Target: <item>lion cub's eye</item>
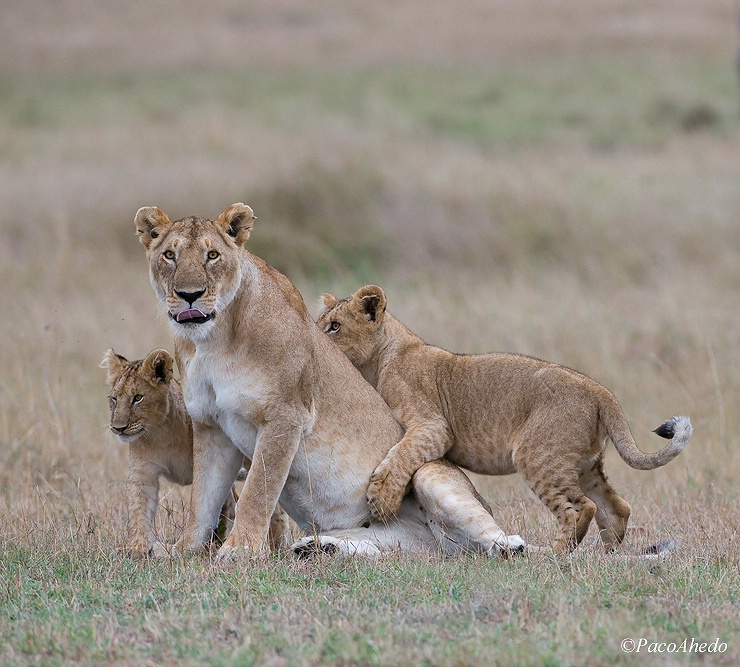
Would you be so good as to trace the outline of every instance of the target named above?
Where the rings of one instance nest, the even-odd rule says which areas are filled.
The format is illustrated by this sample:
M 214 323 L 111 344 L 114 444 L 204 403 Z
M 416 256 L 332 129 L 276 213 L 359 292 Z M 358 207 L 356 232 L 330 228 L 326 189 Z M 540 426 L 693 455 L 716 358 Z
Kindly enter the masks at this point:
M 339 330 L 341 326 L 340 322 L 335 321 L 331 321 L 329 325 L 327 326 L 326 331 L 328 333 L 333 333 Z
M 132 404 L 136 404 L 142 401 L 143 399 L 143 395 L 139 394 L 137 394 L 133 397 Z
M 167 250 L 163 252 L 163 257 L 167 260 L 174 260 L 175 256 L 175 252 L 171 250 Z
M 115 407 L 117 403 L 117 399 L 115 397 L 111 396 L 109 396 L 108 399 L 109 401 L 109 405 L 111 409 Z
M 218 251 L 212 250 L 207 253 L 207 258 L 210 260 L 214 260 L 219 258 L 220 257 L 220 253 Z

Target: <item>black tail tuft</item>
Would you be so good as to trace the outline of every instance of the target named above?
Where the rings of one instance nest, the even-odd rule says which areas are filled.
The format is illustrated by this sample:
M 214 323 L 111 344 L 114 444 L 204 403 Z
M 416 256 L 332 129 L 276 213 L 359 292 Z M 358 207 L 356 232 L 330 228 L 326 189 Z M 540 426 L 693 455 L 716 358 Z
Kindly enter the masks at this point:
M 657 555 L 655 556 L 665 555 L 677 551 L 677 544 L 675 540 L 669 538 L 661 541 L 657 544 L 646 547 L 642 551 L 642 555 Z
M 666 439 L 672 439 L 675 434 L 675 420 L 672 419 L 665 422 L 653 431 L 655 433 L 659 436 Z

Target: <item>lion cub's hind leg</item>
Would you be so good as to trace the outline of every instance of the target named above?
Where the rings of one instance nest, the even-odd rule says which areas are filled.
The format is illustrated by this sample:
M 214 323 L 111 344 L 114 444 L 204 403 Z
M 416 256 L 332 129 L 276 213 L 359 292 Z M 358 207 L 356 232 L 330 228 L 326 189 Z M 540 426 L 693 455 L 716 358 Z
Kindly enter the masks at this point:
M 586 496 L 595 503 L 597 508 L 595 517 L 605 549 L 611 551 L 621 544 L 624 538 L 632 508 L 624 499 L 619 496 L 609 482 L 603 468 L 604 459 L 602 453 L 594 463 L 588 462 L 582 469 L 580 477 L 580 485 Z
M 561 534 L 552 544 L 553 550 L 558 553 L 569 553 L 583 540 L 597 509 L 596 504 L 584 494 L 579 482 L 579 467 L 580 461 L 571 459 L 557 459 L 549 454 L 554 450 L 547 443 L 539 442 L 537 446 L 539 456 L 527 457 L 515 456 L 515 465 L 535 493 L 557 519 L 561 529 Z
M 219 515 L 219 521 L 213 535 L 214 542 L 219 545 L 223 543 L 234 525 L 236 503 L 238 499 L 238 495 L 233 486 L 223 505 Z
M 268 536 L 268 543 L 271 550 L 275 551 L 289 548 L 293 541 L 293 529 L 290 518 L 281 505 L 278 504 L 275 509 L 271 518 Z

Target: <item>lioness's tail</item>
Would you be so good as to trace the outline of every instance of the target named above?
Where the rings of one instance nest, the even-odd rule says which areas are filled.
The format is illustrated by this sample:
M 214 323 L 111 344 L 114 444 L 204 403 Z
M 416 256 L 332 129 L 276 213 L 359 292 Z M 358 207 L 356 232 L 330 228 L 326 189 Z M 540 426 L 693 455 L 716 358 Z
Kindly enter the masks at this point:
M 684 416 L 675 416 L 665 422 L 653 431 L 658 435 L 671 440 L 669 444 L 657 452 L 649 454 L 642 451 L 638 448 L 631 433 L 625 417 L 615 399 L 600 402 L 600 416 L 609 436 L 622 459 L 630 466 L 635 469 L 646 470 L 654 469 L 665 465 L 677 456 L 684 448 L 692 435 L 693 429 L 689 418 Z

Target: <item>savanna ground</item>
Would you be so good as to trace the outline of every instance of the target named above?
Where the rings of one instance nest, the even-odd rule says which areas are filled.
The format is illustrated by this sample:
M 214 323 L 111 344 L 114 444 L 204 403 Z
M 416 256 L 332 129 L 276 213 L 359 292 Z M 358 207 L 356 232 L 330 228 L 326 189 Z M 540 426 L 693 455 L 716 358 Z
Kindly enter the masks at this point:
M 3 292 L 0 405 L 0 661 L 4 664 L 255 664 L 260 665 L 739 664 L 740 602 L 738 541 L 740 457 L 740 144 L 734 8 L 730 2 L 675 0 L 382 3 L 281 0 L 164 3 L 12 0 L 0 12 L 0 249 Z M 675 539 L 678 551 L 660 562 L 601 555 L 591 534 L 570 562 L 439 558 L 298 562 L 286 554 L 248 565 L 214 567 L 206 557 L 180 562 L 136 562 L 124 553 L 126 448 L 107 437 L 106 391 L 98 361 L 108 346 L 133 359 L 172 342 L 153 293 L 131 219 L 139 206 L 157 204 L 172 216 L 214 216 L 235 200 L 251 204 L 258 216 L 250 248 L 293 278 L 312 308 L 324 289 L 345 295 L 368 280 L 385 286 L 393 312 L 429 341 L 457 351 L 507 350 L 532 354 L 576 367 L 615 391 L 644 450 L 663 445 L 649 431 L 674 413 L 690 414 L 696 432 L 685 453 L 664 469 L 645 473 L 628 469 L 611 449 L 607 468 L 616 487 L 633 506 L 633 526 L 624 554 L 663 539 Z M 518 478 L 475 479 L 504 527 L 543 544 L 555 536 L 555 523 Z M 625 654 L 623 640 L 726 642 L 724 654 Z M 181 530 L 187 493 L 168 487 L 159 519 L 167 537 Z

